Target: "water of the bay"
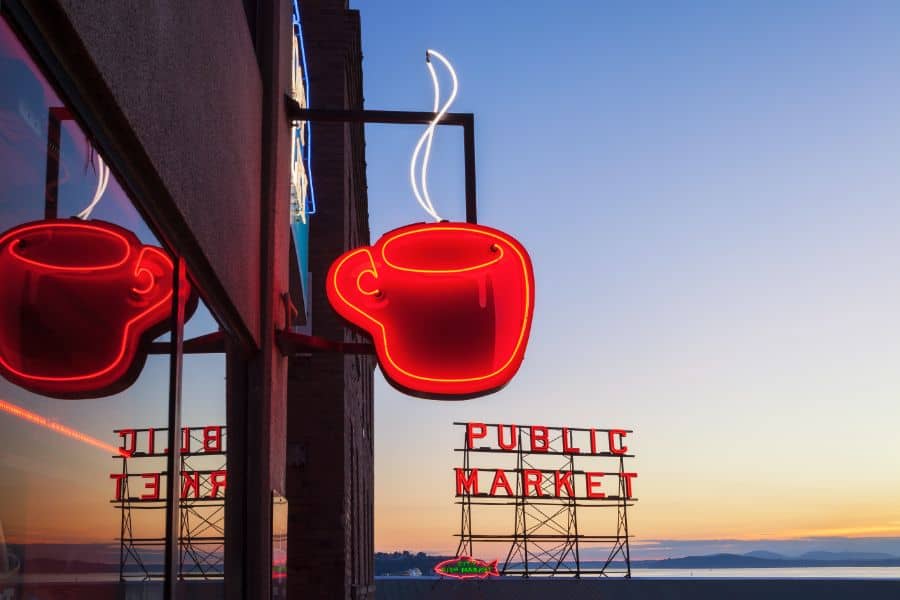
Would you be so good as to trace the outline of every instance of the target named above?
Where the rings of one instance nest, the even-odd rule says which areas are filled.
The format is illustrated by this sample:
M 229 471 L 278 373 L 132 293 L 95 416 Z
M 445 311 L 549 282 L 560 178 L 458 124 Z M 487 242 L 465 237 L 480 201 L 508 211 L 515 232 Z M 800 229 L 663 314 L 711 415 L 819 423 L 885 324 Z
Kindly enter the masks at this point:
M 792 568 L 723 568 L 701 569 L 672 569 L 632 568 L 632 574 L 633 578 L 737 578 L 741 579 L 752 578 L 802 578 L 825 579 L 900 579 L 900 567 L 796 567 Z

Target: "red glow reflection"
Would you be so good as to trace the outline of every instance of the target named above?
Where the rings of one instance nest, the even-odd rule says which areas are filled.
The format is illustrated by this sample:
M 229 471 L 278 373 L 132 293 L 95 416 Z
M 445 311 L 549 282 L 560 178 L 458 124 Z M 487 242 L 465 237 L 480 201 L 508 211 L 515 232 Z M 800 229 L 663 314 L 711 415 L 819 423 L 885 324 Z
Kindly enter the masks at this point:
M 128 457 L 129 453 L 122 449 L 106 443 L 81 432 L 66 426 L 23 408 L 8 402 L 0 399 L 0 410 L 26 421 L 50 430 L 56 433 L 98 448 L 110 453 Z
M 33 392 L 59 398 L 86 398 L 110 395 L 126 388 L 134 382 L 146 359 L 141 342 L 155 338 L 168 329 L 172 294 L 173 262 L 162 249 L 142 244 L 132 232 L 111 223 L 59 219 L 23 224 L 0 235 L 0 375 Z M 186 311 L 187 319 L 193 308 L 189 306 Z M 185 298 L 191 293 L 185 284 Z

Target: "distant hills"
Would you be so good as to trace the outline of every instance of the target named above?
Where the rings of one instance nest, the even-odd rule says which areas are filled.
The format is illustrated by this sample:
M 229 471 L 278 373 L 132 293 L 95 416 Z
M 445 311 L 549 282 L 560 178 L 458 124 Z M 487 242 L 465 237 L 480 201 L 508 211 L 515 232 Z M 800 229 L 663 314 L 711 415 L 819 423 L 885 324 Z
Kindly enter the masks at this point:
M 817 551 L 803 553 L 799 558 L 811 560 L 836 561 L 845 560 L 871 560 L 875 561 L 896 559 L 897 557 L 888 553 L 876 552 L 839 552 Z
M 773 568 L 863 566 L 876 567 L 887 567 L 900 566 L 900 558 L 889 554 L 862 552 L 809 552 L 797 557 L 790 557 L 767 551 L 755 551 L 745 554 L 717 554 L 655 560 L 631 560 L 632 568 L 659 568 L 663 569 L 684 568 Z
M 375 553 L 375 574 L 380 576 L 387 575 L 399 575 L 413 568 L 418 568 L 424 576 L 435 575 L 433 568 L 437 564 L 442 561 L 454 557 L 446 556 L 436 556 L 428 555 L 423 552 L 411 553 L 408 550 L 403 552 L 385 553 Z
M 720 553 L 695 555 L 673 558 L 631 561 L 632 568 L 643 569 L 792 568 L 803 567 L 900 567 L 900 556 L 884 552 L 862 551 L 808 551 L 794 556 L 765 550 L 755 550 L 744 553 Z M 24 546 L 11 544 L 8 549 L 18 557 L 25 557 L 24 570 L 30 573 L 58 573 L 113 572 L 118 570 L 118 545 L 89 545 L 43 544 Z M 375 574 L 380 575 L 402 574 L 412 569 L 419 569 L 423 575 L 431 575 L 436 564 L 451 557 L 405 551 L 375 554 Z M 599 567 L 604 563 L 594 557 L 582 560 L 582 567 Z M 147 553 L 144 559 L 155 564 L 161 561 L 161 552 Z M 504 558 L 496 556 L 476 556 L 483 559 Z M 623 563 L 617 562 L 615 567 L 621 567 Z
M 822 551 L 812 551 L 803 553 L 795 557 L 768 551 L 751 551 L 753 552 L 744 553 L 743 556 L 774 560 L 791 560 L 798 559 L 814 561 L 870 561 L 889 560 L 899 558 L 896 556 L 888 553 L 880 552 L 844 552 Z
M 746 556 L 763 559 L 780 560 L 786 558 L 784 555 L 775 552 L 765 551 L 760 550 L 758 551 L 753 551 L 743 554 Z
M 788 556 L 773 552 L 759 550 L 741 554 L 732 554 L 724 553 L 652 560 L 631 560 L 631 568 L 674 569 L 756 568 L 838 567 L 900 567 L 900 557 L 885 553 L 871 552 L 839 552 L 817 551 L 807 552 L 795 557 Z M 419 568 L 424 575 L 432 575 L 434 564 L 451 557 L 427 555 L 421 552 L 414 554 L 407 551 L 391 553 L 375 553 L 375 571 L 377 575 L 399 574 L 413 568 Z M 583 567 L 594 567 L 602 565 L 602 561 L 586 560 L 581 562 Z M 492 559 L 495 557 L 478 557 L 485 559 Z

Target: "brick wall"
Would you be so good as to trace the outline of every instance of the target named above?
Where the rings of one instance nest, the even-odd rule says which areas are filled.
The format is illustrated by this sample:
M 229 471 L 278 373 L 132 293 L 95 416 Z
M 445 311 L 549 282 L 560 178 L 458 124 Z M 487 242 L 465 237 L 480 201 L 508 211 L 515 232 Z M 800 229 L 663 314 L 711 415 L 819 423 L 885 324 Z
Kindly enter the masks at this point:
M 289 368 L 288 407 L 287 494 L 290 504 L 288 552 L 288 582 L 290 598 L 374 598 L 373 573 L 373 358 L 319 354 L 291 359 Z M 346 249 L 369 243 L 364 131 L 362 125 L 314 124 L 312 168 L 318 205 L 310 228 L 310 269 L 312 281 L 312 334 L 330 339 L 363 341 L 338 318 L 328 305 L 324 292 L 324 278 L 331 262 Z M 359 15 L 340 0 L 300 0 L 309 70 L 311 104 L 315 108 L 363 108 Z

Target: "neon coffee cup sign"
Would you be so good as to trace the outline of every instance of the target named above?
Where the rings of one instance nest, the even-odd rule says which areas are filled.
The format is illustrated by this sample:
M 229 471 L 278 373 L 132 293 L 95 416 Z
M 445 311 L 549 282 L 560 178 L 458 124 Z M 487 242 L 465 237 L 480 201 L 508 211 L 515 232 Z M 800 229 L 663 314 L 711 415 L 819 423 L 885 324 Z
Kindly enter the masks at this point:
M 326 278 L 326 293 L 334 310 L 352 324 L 371 334 L 383 374 L 396 388 L 412 395 L 442 399 L 466 399 L 491 393 L 505 386 L 519 369 L 526 349 L 534 309 L 535 287 L 533 268 L 527 251 L 515 238 L 499 230 L 472 223 L 454 223 L 443 220 L 434 208 L 427 187 L 427 166 L 436 127 L 456 97 L 458 80 L 450 62 L 435 50 L 426 51 L 426 61 L 434 87 L 434 117 L 416 145 L 410 165 L 410 184 L 420 206 L 437 222 L 413 224 L 386 233 L 374 245 L 353 249 L 334 261 Z M 453 79 L 449 99 L 441 106 L 438 79 L 431 58 L 438 58 Z M 422 155 L 421 173 L 417 175 L 417 160 Z
M 167 331 L 173 292 L 173 261 L 161 248 L 142 244 L 132 232 L 108 222 L 59 219 L 25 223 L 0 235 L 0 375 L 30 391 L 57 398 L 85 398 L 109 395 L 131 386 L 147 358 L 140 346 Z M 185 300 L 192 296 L 189 287 L 184 285 Z M 188 308 L 189 313 L 196 305 L 193 301 Z
M 519 368 L 526 348 L 534 306 L 534 279 L 531 261 L 522 244 L 507 234 L 487 227 L 464 223 L 415 224 L 386 233 L 374 246 L 354 249 L 336 260 L 329 271 L 326 290 L 330 303 L 341 316 L 371 334 L 382 369 L 389 381 L 401 390 L 415 395 L 462 398 L 483 395 L 503 387 Z

